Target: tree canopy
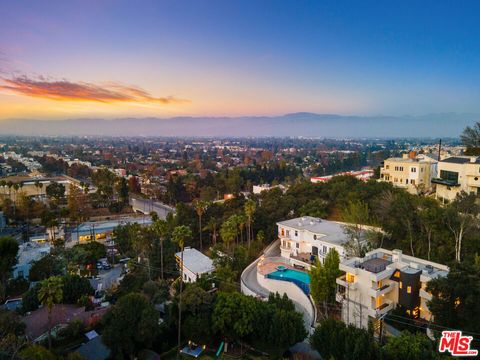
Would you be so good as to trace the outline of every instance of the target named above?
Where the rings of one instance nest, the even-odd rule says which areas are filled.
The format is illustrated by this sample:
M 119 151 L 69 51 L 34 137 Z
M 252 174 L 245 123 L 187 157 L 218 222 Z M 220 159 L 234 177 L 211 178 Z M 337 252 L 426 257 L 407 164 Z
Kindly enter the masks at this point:
M 158 323 L 159 315 L 145 296 L 138 293 L 131 293 L 121 297 L 118 301 L 105 315 L 102 320 L 105 327 L 102 336 L 102 341 L 112 350 L 112 356 L 116 359 L 127 359 L 138 354 L 140 350 L 150 347 L 158 334 L 159 327 Z

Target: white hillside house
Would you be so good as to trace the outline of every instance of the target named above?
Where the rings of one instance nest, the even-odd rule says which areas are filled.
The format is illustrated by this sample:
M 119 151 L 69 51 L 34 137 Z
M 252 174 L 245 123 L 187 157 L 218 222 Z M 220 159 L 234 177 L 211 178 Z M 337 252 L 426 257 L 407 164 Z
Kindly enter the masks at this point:
M 341 259 L 345 258 L 346 254 L 344 246 L 349 239 L 345 232 L 345 224 L 313 217 L 306 216 L 302 217 L 278 222 L 278 234 L 280 241 L 281 256 L 286 259 L 292 265 L 299 268 L 309 269 L 317 258 L 323 263 L 327 254 L 331 249 L 335 249 L 339 254 Z

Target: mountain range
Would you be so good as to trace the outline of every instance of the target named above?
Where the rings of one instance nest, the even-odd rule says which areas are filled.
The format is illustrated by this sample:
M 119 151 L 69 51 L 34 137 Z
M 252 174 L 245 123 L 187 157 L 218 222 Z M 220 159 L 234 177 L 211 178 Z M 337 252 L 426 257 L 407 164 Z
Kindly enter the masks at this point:
M 135 118 L 101 119 L 90 118 L 59 120 L 10 119 L 0 120 L 0 134 L 12 135 L 79 136 L 87 135 L 110 136 L 152 136 L 247 137 L 273 136 L 280 137 L 290 136 L 296 137 L 343 138 L 375 138 L 418 137 L 432 138 L 447 137 L 457 137 L 466 126 L 480 120 L 480 115 L 468 113 L 446 113 L 415 116 L 411 115 L 401 116 L 351 116 L 300 112 L 276 116 L 212 117 Z

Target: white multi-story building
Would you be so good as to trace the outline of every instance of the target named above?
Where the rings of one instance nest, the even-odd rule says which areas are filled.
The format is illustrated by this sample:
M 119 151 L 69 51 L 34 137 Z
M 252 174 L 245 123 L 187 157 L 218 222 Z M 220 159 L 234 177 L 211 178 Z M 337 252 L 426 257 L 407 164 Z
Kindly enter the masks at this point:
M 300 267 L 308 269 L 317 257 L 322 262 L 329 251 L 333 248 L 339 253 L 341 259 L 345 258 L 345 250 L 343 245 L 348 242 L 349 238 L 345 232 L 345 224 L 307 216 L 283 221 L 277 223 L 280 243 L 281 256 L 289 261 L 292 266 Z
M 438 164 L 438 177 L 431 180 L 436 186 L 436 197 L 441 200 L 453 201 L 460 192 L 480 194 L 480 157 L 472 156 L 455 156 L 441 160 Z
M 345 323 L 354 325 L 358 327 L 367 328 L 370 321 L 375 322 L 382 318 L 399 304 L 405 308 L 407 313 L 413 317 L 429 321 L 432 316 L 426 302 L 432 299 L 432 295 L 426 291 L 426 286 L 429 281 L 438 277 L 445 277 L 450 270 L 447 266 L 410 256 L 403 255 L 401 250 L 394 250 L 376 249 L 366 254 L 365 258 L 351 258 L 340 263 L 340 269 L 346 273 L 337 279 L 337 293 L 336 298 L 342 305 L 342 319 Z

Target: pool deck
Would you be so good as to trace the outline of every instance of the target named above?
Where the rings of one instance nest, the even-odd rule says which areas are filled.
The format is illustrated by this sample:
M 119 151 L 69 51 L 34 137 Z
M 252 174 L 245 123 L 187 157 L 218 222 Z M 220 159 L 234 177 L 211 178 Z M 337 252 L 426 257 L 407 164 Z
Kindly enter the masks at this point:
M 258 274 L 264 276 L 270 273 L 277 271 L 277 266 L 284 266 L 285 268 L 294 270 L 301 271 L 286 263 L 285 259 L 281 258 L 280 255 L 279 241 L 276 241 L 265 249 L 263 256 L 259 258 L 252 263 L 242 272 L 241 279 L 242 292 L 244 292 L 243 288 L 245 288 L 248 295 L 257 294 L 255 295 L 266 300 L 271 292 L 260 284 L 257 278 Z M 303 314 L 306 329 L 312 331 L 315 318 L 315 310 L 311 301 L 308 308 L 296 301 L 293 301 L 295 305 L 296 310 Z M 314 314 L 312 317 L 311 313 Z
M 287 269 L 295 270 L 298 271 L 302 271 L 297 269 L 296 269 L 292 266 L 283 262 L 276 262 L 266 261 L 264 262 L 259 262 L 257 268 L 257 270 L 260 274 L 265 275 L 269 274 L 276 271 L 278 266 L 283 266 Z

